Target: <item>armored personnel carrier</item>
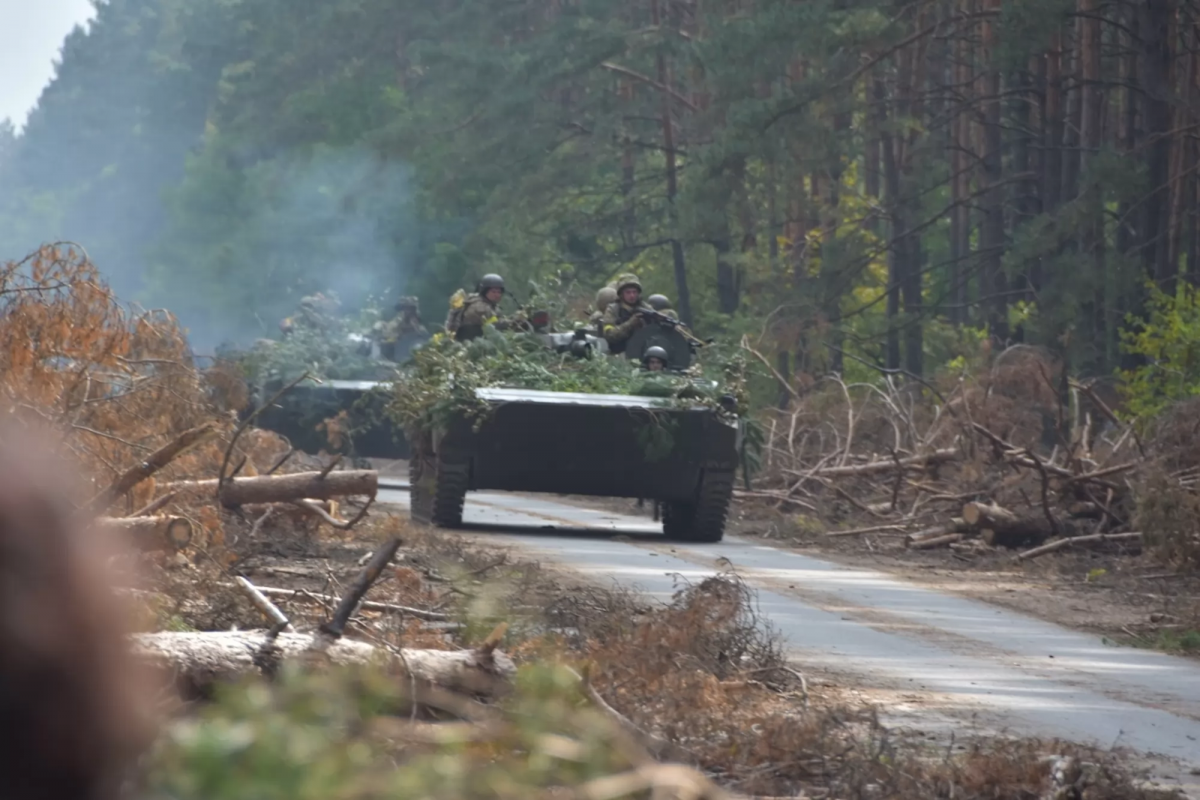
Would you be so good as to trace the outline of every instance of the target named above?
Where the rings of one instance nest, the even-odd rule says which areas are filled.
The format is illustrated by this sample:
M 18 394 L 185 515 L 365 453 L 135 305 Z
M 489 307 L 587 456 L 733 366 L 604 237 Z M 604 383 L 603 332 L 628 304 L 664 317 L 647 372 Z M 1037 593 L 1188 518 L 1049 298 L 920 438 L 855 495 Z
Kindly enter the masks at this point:
M 449 528 L 461 526 L 467 492 L 487 490 L 648 499 L 662 503 L 664 533 L 671 539 L 690 542 L 716 542 L 722 540 L 739 458 L 741 436 L 733 397 L 722 398 L 721 408 L 645 396 L 538 391 L 513 388 L 483 388 L 475 394 L 490 407 L 481 424 L 457 416 L 436 429 L 407 431 L 412 450 L 409 463 L 411 515 L 414 520 Z M 627 346 L 625 358 L 638 359 L 647 348 L 661 345 L 669 353 L 669 369 L 685 369 L 692 361 L 690 341 L 670 324 L 651 323 L 641 328 Z M 604 340 L 585 334 L 554 334 L 546 341 L 562 352 L 582 350 L 585 345 L 604 352 Z M 669 432 L 669 451 L 648 456 L 646 442 L 658 429 Z

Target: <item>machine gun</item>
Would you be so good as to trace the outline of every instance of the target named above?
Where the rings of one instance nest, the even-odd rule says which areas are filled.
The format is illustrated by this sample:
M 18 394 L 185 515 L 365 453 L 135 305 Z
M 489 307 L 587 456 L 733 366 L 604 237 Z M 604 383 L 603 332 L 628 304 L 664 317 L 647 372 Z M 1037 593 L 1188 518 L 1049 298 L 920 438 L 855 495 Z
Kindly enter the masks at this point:
M 704 341 L 695 336 L 681 320 L 653 309 L 639 309 L 636 313 L 642 317 L 645 322 L 659 325 L 672 331 L 676 331 L 686 338 L 692 347 L 701 347 L 711 344 L 712 340 Z

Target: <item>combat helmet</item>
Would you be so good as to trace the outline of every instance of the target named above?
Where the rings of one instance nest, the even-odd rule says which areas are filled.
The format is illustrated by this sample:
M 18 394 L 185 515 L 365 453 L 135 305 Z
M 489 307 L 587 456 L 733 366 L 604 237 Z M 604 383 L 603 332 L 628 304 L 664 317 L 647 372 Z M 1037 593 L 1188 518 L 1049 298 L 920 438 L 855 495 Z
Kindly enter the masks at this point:
M 417 297 L 413 296 L 403 296 L 398 299 L 395 305 L 395 309 L 399 311 L 411 310 L 415 310 L 419 308 L 419 301 Z
M 609 285 L 599 290 L 596 296 L 596 310 L 603 313 L 612 303 L 617 301 L 618 295 L 615 286 Z
M 615 283 L 616 292 L 619 296 L 624 289 L 630 287 L 636 287 L 640 293 L 643 287 L 637 276 L 631 273 L 627 273 L 620 275 Z
M 649 347 L 645 350 L 642 356 L 642 365 L 647 367 L 652 359 L 657 359 L 661 361 L 664 367 L 669 366 L 669 356 L 665 348 L 657 345 Z
M 483 294 L 492 289 L 497 288 L 503 291 L 505 287 L 503 278 L 497 274 L 491 273 L 483 276 L 478 283 L 476 289 L 478 293 Z
M 655 310 L 660 312 L 669 309 L 671 306 L 670 300 L 663 294 L 653 294 L 647 298 L 647 303 Z

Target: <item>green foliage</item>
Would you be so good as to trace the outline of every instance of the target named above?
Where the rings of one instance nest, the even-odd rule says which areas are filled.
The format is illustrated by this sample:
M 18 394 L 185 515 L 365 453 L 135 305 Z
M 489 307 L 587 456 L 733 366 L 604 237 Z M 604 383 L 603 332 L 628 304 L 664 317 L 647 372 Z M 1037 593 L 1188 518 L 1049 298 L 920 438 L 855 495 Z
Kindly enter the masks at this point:
M 728 391 L 745 401 L 740 375 L 743 365 L 713 352 L 685 374 L 647 372 L 626 358 L 597 356 L 582 359 L 552 351 L 534 334 L 502 333 L 487 328 L 485 336 L 463 344 L 441 336 L 413 352 L 411 360 L 397 379 L 388 414 L 396 424 L 408 430 L 428 430 L 443 427 L 454 417 L 462 416 L 480 425 L 489 411 L 489 405 L 475 394 L 478 389 L 494 387 L 591 394 L 619 394 L 659 398 L 662 408 L 703 405 L 719 410 L 719 397 Z M 662 458 L 671 451 L 670 427 L 654 422 L 645 426 L 640 434 L 649 457 Z
M 562 666 L 523 667 L 499 721 L 489 727 L 494 738 L 474 745 L 469 739 L 474 731 L 449 727 L 440 744 L 431 748 L 405 748 L 405 731 L 421 732 L 408 722 L 406 683 L 374 671 L 339 672 L 323 675 L 302 675 L 288 668 L 276 684 L 248 682 L 222 690 L 217 703 L 203 709 L 196 718 L 176 723 L 149 760 L 145 781 L 150 794 L 184 800 L 316 800 L 390 797 L 526 799 L 551 786 L 573 786 L 630 767 L 614 724 L 580 697 L 577 679 Z
M 1147 318 L 1132 316 L 1128 319 L 1129 329 L 1122 332 L 1122 349 L 1144 361 L 1140 366 L 1120 373 L 1124 381 L 1123 389 L 1127 403 L 1127 413 L 1133 418 L 1150 418 L 1175 401 L 1200 394 L 1200 293 L 1196 288 L 1181 282 L 1175 295 L 1168 295 L 1152 284 L 1148 287 Z
M 245 371 L 260 383 L 295 380 L 306 372 L 316 379 L 345 380 L 385 380 L 395 374 L 395 364 L 370 358 L 362 352 L 362 343 L 351 338 L 352 334 L 366 335 L 380 315 L 375 306 L 369 306 L 352 317 L 326 317 L 326 326 L 318 327 L 298 322 L 288 336 L 278 340 L 264 340 L 239 357 Z

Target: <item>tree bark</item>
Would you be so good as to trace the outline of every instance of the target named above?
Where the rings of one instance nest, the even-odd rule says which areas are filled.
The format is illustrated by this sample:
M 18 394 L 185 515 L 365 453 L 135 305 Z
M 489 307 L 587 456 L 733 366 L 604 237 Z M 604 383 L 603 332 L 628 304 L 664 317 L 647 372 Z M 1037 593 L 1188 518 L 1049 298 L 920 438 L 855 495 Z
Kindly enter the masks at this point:
M 218 683 L 232 681 L 248 674 L 271 674 L 284 662 L 326 666 L 350 666 L 377 663 L 396 673 L 402 684 L 412 680 L 450 690 L 490 696 L 502 694 L 516 668 L 509 657 L 498 651 L 485 652 L 480 650 L 450 651 L 401 649 L 398 656 L 366 643 L 311 634 L 283 633 L 271 640 L 265 632 L 164 632 L 135 635 L 133 643 L 135 653 L 152 665 L 174 674 L 181 689 L 190 696 L 201 695 Z
M 353 495 L 375 496 L 378 489 L 378 473 L 373 470 L 345 470 L 331 472 L 323 477 L 317 472 L 235 478 L 227 481 L 220 494 L 219 502 L 228 507 L 250 504 L 264 504 L 308 499 L 327 500 L 335 497 Z M 184 481 L 168 484 L 165 488 L 171 491 L 191 493 L 216 493 L 219 481 L 214 480 Z
M 150 551 L 179 551 L 190 543 L 194 533 L 192 523 L 185 518 L 168 516 L 148 517 L 118 518 L 97 518 L 96 524 L 101 530 L 125 536 L 138 549 Z
M 666 165 L 667 197 L 670 211 L 671 241 L 676 289 L 676 308 L 682 321 L 690 327 L 694 325 L 685 253 L 682 243 L 678 237 L 678 220 L 675 202 L 678 191 L 677 160 L 675 149 L 675 138 L 670 89 L 672 82 L 671 72 L 666 60 L 666 56 L 660 47 L 656 59 L 657 77 L 664 90 L 660 92 L 662 108 L 661 117 Z M 661 29 L 662 23 L 660 0 L 651 0 L 652 22 L 655 27 Z
M 1039 544 L 1054 535 L 1080 536 L 1092 531 L 1092 523 L 1082 520 L 1056 517 L 1053 527 L 1043 512 L 1026 516 L 1018 515 L 1011 511 L 995 505 L 980 503 L 969 503 L 963 506 L 962 517 L 964 521 L 980 530 L 982 539 L 989 545 L 1000 547 L 1013 548 L 1031 544 Z
M 1086 544 L 1093 544 L 1111 542 L 1140 542 L 1142 538 L 1141 532 L 1131 532 L 1129 533 L 1103 534 L 1096 534 L 1065 538 L 1024 552 L 1017 555 L 1017 560 L 1022 561 L 1072 546 Z

